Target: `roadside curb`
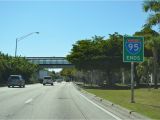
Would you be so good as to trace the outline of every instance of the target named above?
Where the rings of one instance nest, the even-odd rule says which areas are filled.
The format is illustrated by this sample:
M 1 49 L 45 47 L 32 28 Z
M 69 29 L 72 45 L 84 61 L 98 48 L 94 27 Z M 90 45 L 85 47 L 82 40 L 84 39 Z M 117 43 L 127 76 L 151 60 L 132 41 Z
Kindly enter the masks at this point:
M 127 109 L 121 106 L 111 102 L 105 99 L 99 97 L 93 94 L 86 91 L 82 88 L 74 83 L 73 83 L 76 89 L 82 93 L 90 97 L 90 98 L 95 100 L 99 102 L 103 105 L 110 108 L 115 111 L 122 114 L 123 115 L 125 115 L 132 119 L 141 120 L 151 120 L 151 118 L 149 118 L 140 114 L 135 111 Z

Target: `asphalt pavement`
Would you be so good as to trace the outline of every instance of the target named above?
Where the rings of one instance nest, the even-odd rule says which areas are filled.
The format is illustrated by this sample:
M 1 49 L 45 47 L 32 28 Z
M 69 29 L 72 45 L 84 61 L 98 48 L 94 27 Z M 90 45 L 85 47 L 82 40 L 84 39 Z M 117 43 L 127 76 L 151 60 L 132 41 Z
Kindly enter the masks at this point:
M 74 87 L 73 83 L 69 82 L 64 82 L 60 83 L 55 83 L 54 86 L 43 86 L 42 84 L 26 85 L 26 88 L 13 88 L 1 87 L 0 90 L 0 119 L 7 120 L 13 119 L 15 120 L 20 119 L 18 120 L 31 119 L 36 120 L 42 119 L 40 120 L 54 119 L 63 120 L 61 119 L 70 120 L 102 120 L 120 120 L 124 119 L 122 116 L 114 114 L 113 110 L 112 112 L 111 112 L 106 109 L 105 106 L 101 105 L 84 95 L 80 92 Z

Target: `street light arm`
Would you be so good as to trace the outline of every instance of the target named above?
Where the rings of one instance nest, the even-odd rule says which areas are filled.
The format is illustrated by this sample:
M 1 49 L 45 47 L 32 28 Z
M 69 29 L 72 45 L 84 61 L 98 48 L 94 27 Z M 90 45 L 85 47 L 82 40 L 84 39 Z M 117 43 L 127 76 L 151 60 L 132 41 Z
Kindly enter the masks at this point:
M 17 38 L 17 41 L 20 41 L 25 38 L 31 35 L 37 33 L 35 34 L 39 34 L 39 32 L 34 32 L 30 33 L 19 38 Z
M 38 32 L 34 32 L 30 33 L 19 38 L 16 38 L 16 43 L 15 54 L 15 58 L 17 55 L 17 43 L 23 39 L 35 33 L 38 34 L 40 33 Z

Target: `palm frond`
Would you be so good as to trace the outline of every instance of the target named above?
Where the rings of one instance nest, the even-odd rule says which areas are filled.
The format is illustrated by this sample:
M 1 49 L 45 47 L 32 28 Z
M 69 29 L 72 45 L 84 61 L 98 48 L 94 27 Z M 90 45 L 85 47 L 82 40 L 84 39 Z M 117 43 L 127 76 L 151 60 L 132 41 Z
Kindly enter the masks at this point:
M 160 13 L 156 13 L 156 14 L 153 15 L 153 14 L 149 16 L 148 21 L 147 19 L 147 24 L 145 25 L 151 26 L 155 25 L 159 25 L 160 23 Z
M 156 12 L 160 12 L 160 0 L 145 0 L 143 4 L 143 8 L 145 12 L 152 11 Z

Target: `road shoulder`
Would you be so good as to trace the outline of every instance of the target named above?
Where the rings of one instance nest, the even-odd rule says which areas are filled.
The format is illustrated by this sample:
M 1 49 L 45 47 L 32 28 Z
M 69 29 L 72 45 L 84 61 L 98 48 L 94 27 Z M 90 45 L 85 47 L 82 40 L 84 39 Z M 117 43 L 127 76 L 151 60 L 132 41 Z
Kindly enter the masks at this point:
M 125 119 L 141 120 L 149 120 L 151 119 L 138 113 L 134 111 L 130 110 L 127 109 L 111 102 L 105 99 L 99 97 L 93 94 L 86 91 L 85 90 L 74 83 L 73 83 L 76 89 L 79 91 L 85 96 L 89 99 L 97 103 L 97 104 L 102 106 L 110 112 L 118 116 L 120 116 L 120 118 Z

